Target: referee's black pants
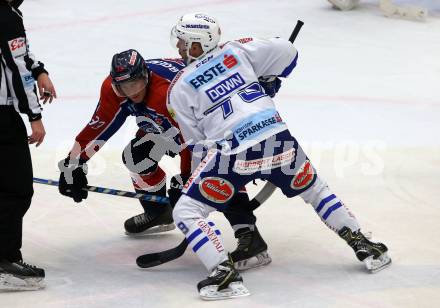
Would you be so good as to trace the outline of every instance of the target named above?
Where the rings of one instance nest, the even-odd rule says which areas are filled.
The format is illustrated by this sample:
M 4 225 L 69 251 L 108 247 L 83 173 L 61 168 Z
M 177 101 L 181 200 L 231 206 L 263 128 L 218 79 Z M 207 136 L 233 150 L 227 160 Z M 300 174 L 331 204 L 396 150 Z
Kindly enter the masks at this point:
M 17 261 L 22 259 L 21 251 L 22 241 L 22 227 L 23 217 L 30 206 L 33 193 L 33 180 L 32 163 L 29 148 L 26 129 L 22 119 L 12 106 L 0 106 L 0 259 L 6 259 L 10 261 Z

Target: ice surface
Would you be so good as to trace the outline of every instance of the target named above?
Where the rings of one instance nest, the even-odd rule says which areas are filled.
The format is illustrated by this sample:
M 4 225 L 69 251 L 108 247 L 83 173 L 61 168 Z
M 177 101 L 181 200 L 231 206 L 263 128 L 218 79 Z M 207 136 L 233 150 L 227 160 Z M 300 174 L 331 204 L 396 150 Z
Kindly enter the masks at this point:
M 440 197 L 440 24 L 437 1 L 422 1 L 432 7 L 433 15 L 425 23 L 383 18 L 375 1 L 363 1 L 357 10 L 346 12 L 332 10 L 326 0 L 266 1 L 259 0 L 117 1 L 26 0 L 22 7 L 33 53 L 45 63 L 57 88 L 59 99 L 44 110 L 44 122 L 47 132 L 45 143 L 32 151 L 35 177 L 58 179 L 56 162 L 66 156 L 75 136 L 88 121 L 97 103 L 100 85 L 108 72 L 112 54 L 130 48 L 138 49 L 145 58 L 175 56 L 176 52 L 169 44 L 169 28 L 183 12 L 203 11 L 217 16 L 222 26 L 224 40 L 250 36 L 277 36 L 288 37 L 298 18 L 306 22 L 296 42 L 300 55 L 297 69 L 284 83 L 277 100 L 280 112 L 304 147 L 324 178 L 357 216 L 365 231 L 372 231 L 374 239 L 382 240 L 389 246 L 394 265 L 375 275 L 367 274 L 348 246 L 322 224 L 312 208 L 298 199 L 288 200 L 278 192 L 256 212 L 261 233 L 268 243 L 273 262 L 267 267 L 244 273 L 244 280 L 252 295 L 246 298 L 214 303 L 203 303 L 197 296 L 196 283 L 207 274 L 195 256 L 189 251 L 180 259 L 157 268 L 139 270 L 134 262 L 138 255 L 170 248 L 179 243 L 183 236 L 177 231 L 135 240 L 123 234 L 123 220 L 141 212 L 141 208 L 135 200 L 90 193 L 87 200 L 79 205 L 59 195 L 55 187 L 36 185 L 33 203 L 25 218 L 23 251 L 26 261 L 37 264 L 46 269 L 48 287 L 44 291 L 20 293 L 0 293 L 0 307 L 234 307 L 400 307 L 440 307 L 440 215 L 438 204 Z M 89 181 L 92 185 L 130 189 L 130 179 L 120 160 L 120 153 L 135 131 L 135 124 L 131 119 L 91 162 Z M 235 239 L 224 218 L 216 213 L 213 217 L 222 230 L 226 244 L 232 250 L 235 246 Z M 178 172 L 177 161 L 167 160 L 161 163 L 170 175 Z

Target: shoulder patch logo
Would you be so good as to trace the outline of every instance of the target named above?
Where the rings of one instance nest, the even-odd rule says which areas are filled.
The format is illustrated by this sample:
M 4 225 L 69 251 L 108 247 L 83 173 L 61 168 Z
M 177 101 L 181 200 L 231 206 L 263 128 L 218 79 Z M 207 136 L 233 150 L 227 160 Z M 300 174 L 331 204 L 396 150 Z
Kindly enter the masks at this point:
M 23 37 L 19 37 L 21 38 L 17 38 L 10 41 L 8 43 L 11 53 L 14 58 L 17 58 L 26 54 L 26 39 Z

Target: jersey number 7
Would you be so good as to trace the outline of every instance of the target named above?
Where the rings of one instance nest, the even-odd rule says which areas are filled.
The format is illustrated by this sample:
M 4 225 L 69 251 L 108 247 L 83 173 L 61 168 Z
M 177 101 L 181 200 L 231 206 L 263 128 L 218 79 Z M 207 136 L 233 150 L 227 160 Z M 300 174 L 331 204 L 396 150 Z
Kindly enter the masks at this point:
M 251 103 L 257 100 L 262 97 L 267 96 L 264 92 L 261 86 L 258 82 L 253 82 L 237 93 L 238 96 L 246 103 Z M 224 120 L 228 117 L 233 113 L 233 109 L 232 104 L 230 97 L 229 97 L 224 100 L 216 104 L 204 112 L 204 115 L 207 115 L 211 113 L 220 108 L 222 108 Z

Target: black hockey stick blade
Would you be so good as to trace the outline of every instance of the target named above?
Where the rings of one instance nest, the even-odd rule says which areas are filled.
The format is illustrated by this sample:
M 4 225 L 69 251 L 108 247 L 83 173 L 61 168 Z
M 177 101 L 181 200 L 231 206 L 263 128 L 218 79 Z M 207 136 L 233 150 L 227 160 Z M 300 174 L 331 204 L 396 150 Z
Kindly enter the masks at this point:
M 169 262 L 178 258 L 184 254 L 188 245 L 188 244 L 185 238 L 179 245 L 175 247 L 161 252 L 146 254 L 139 256 L 136 260 L 137 265 L 142 268 L 148 268 L 153 267 Z M 277 187 L 268 181 L 260 191 L 250 202 L 250 207 L 254 210 L 260 206 L 263 203 L 272 195 L 276 188 Z
M 290 36 L 289 40 L 292 44 L 294 42 L 298 34 L 301 29 L 301 28 L 304 24 L 304 22 L 300 20 L 298 20 L 296 25 L 291 35 Z
M 146 254 L 139 256 L 136 260 L 137 265 L 142 268 L 148 268 L 157 266 L 168 262 L 178 258 L 183 255 L 188 245 L 188 244 L 185 238 L 179 245 L 175 247 L 168 250 L 156 253 Z

